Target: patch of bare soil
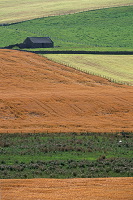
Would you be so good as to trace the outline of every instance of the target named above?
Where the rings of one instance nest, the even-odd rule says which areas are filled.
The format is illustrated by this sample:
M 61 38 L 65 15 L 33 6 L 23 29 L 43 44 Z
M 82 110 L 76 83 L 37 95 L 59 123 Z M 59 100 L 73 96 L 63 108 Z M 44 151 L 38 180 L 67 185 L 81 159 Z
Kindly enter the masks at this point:
M 4 133 L 7 132 L 47 132 L 70 132 L 74 131 L 79 132 L 87 131 L 96 132 L 103 132 L 127 131 L 132 131 L 133 123 L 133 89 L 131 86 L 127 86 L 115 84 L 105 79 L 80 72 L 72 68 L 58 64 L 43 57 L 32 53 L 1 49 L 0 52 L 0 132 Z
M 15 200 L 13 199 L 20 200 L 25 200 L 23 199 L 30 200 L 131 200 L 133 196 L 133 178 L 95 178 L 91 179 L 87 178 L 89 179 L 66 179 L 62 180 L 58 179 L 27 179 L 29 180 L 23 179 L 19 180 L 15 179 L 6 179 L 1 180 L 1 199 L 4 200 Z

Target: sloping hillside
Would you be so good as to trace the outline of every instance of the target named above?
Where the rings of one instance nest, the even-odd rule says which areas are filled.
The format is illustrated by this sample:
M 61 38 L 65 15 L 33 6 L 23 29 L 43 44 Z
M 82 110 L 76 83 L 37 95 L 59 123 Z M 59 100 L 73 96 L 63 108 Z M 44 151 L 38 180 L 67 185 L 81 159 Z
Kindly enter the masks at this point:
M 53 61 L 77 68 L 81 70 L 86 71 L 91 74 L 95 74 L 104 77 L 110 77 L 107 79 L 114 79 L 117 83 L 122 82 L 126 84 L 128 84 L 133 85 L 133 55 L 105 55 L 85 54 L 60 54 L 47 54 L 46 57 L 53 60 Z
M 11 50 L 0 50 L 0 126 L 0 132 L 34 132 L 42 131 L 55 132 L 64 131 L 62 132 L 75 131 L 79 132 L 86 131 L 97 131 L 101 132 L 110 131 L 131 131 L 133 126 L 133 92 L 132 87 L 114 84 L 105 79 L 83 73 L 71 68 L 52 62 L 47 59 L 35 54 Z
M 6 26 L 0 26 L 0 47 L 4 47 L 9 45 L 13 45 L 17 43 L 22 43 L 27 36 L 36 37 L 43 37 L 49 36 L 54 42 L 55 50 L 76 50 L 85 49 L 89 51 L 91 46 L 93 51 L 101 50 L 103 47 L 107 47 L 103 50 L 108 51 L 123 51 L 132 51 L 133 47 L 133 39 L 132 35 L 133 31 L 132 23 L 133 19 L 133 6 L 127 6 L 123 7 L 111 8 L 95 10 L 68 15 L 47 17 L 36 19 L 31 20 Z M 47 49 L 43 49 L 44 51 Z
M 126 0 L 126 2 L 122 0 L 94 0 L 82 0 L 82 4 L 80 0 L 70 0 L 72 1 L 64 0 L 37 0 L 22 0 L 24 1 L 16 0 L 1 0 L 0 3 L 0 23 L 14 22 L 18 21 L 22 21 L 30 19 L 44 17 L 52 15 L 68 14 L 70 13 L 79 12 L 85 10 L 93 10 L 101 8 L 119 6 L 129 5 L 133 5 L 133 4 L 132 0 Z

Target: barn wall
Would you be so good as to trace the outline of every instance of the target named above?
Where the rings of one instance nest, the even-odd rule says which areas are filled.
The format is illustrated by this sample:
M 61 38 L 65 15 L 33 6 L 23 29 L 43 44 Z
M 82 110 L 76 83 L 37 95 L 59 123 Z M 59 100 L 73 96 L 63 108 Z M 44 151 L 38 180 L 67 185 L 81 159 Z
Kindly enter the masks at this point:
M 33 48 L 48 48 L 53 47 L 53 44 L 51 43 L 45 43 L 47 44 L 43 43 L 32 43 L 30 47 Z
M 48 48 L 53 47 L 53 43 L 50 43 L 46 44 L 42 44 L 42 48 Z
M 54 47 L 54 44 L 51 40 L 51 43 L 34 43 L 28 38 L 27 37 L 23 43 L 25 46 L 25 48 L 49 48 Z
M 24 48 L 31 48 L 32 47 L 32 43 L 29 38 L 26 38 L 26 41 L 25 39 L 24 43 L 26 47 Z

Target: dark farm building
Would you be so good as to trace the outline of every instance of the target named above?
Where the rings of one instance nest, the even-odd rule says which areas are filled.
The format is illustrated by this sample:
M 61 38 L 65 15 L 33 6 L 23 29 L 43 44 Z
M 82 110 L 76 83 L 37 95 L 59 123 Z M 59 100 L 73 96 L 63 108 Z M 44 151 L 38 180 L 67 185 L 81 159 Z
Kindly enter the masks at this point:
M 23 44 L 25 47 L 26 48 L 49 48 L 54 47 L 54 44 L 52 40 L 48 37 L 28 37 L 24 40 Z

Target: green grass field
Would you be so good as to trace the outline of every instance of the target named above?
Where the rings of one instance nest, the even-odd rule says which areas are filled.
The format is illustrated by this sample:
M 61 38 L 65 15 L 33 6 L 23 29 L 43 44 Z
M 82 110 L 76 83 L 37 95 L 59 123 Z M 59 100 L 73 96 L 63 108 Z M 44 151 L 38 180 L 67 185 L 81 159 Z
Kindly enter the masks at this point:
M 132 166 L 133 162 L 132 156 L 133 150 L 133 144 L 131 139 L 132 135 L 131 133 L 127 133 L 128 137 L 124 137 L 124 135 L 120 134 L 102 134 L 102 135 L 95 133 L 86 133 L 81 135 L 72 133 L 66 134 L 41 134 L 25 134 L 24 135 L 18 134 L 0 134 L 0 178 L 72 178 L 76 177 L 80 178 L 95 177 L 114 177 L 133 176 Z
M 124 48 L 128 48 L 133 49 L 133 36 L 132 38 L 133 28 L 132 24 L 133 18 L 133 6 L 128 7 L 110 8 L 106 9 L 91 11 L 68 15 L 51 17 L 37 19 L 24 22 L 7 26 L 0 26 L 0 45 L 1 47 L 9 45 L 23 42 L 26 37 L 31 36 L 43 37 L 48 36 L 52 38 L 54 42 L 55 46 L 62 48 L 74 48 L 72 49 L 78 48 L 101 47 Z
M 117 82 L 124 82 L 128 84 L 133 85 L 133 55 L 87 55 L 83 54 L 79 55 L 71 54 L 73 55 L 67 54 L 60 54 L 58 55 L 54 54 L 50 54 L 46 55 L 43 55 L 50 59 L 59 63 L 65 64 L 72 67 L 82 70 L 91 74 L 94 74 L 100 76 L 109 78 Z
M 84 12 L 75 14 L 60 16 L 56 16 L 37 19 L 32 20 L 20 23 L 7 26 L 0 26 L 0 46 L 2 47 L 14 44 L 23 42 L 27 36 L 47 36 L 51 37 L 54 42 L 55 48 L 49 49 L 28 49 L 31 50 L 39 50 L 43 51 L 48 50 L 52 50 L 56 51 L 61 50 L 68 50 L 109 51 L 129 51 L 133 50 L 133 36 L 132 38 L 133 28 L 132 24 L 133 18 L 133 6 L 125 6 L 127 7 L 111 8 Z M 77 68 L 96 74 L 114 79 L 118 82 L 126 82 L 130 84 L 133 84 L 132 78 L 133 74 L 133 68 L 132 70 L 133 60 L 133 56 L 113 56 L 92 55 L 47 55 L 48 58 L 58 62 L 64 63 Z
M 121 0 L 82 0 L 82 4 L 80 0 L 70 0 L 72 1 L 64 0 L 22 0 L 1 0 L 0 3 L 0 23 L 6 23 L 19 21 L 23 21 L 29 19 L 38 18 L 46 16 L 55 15 L 65 14 L 78 12 L 86 10 L 91 10 L 108 7 L 113 7 L 127 5 L 133 5 L 133 4 L 132 0 L 125 0 L 127 1 Z

